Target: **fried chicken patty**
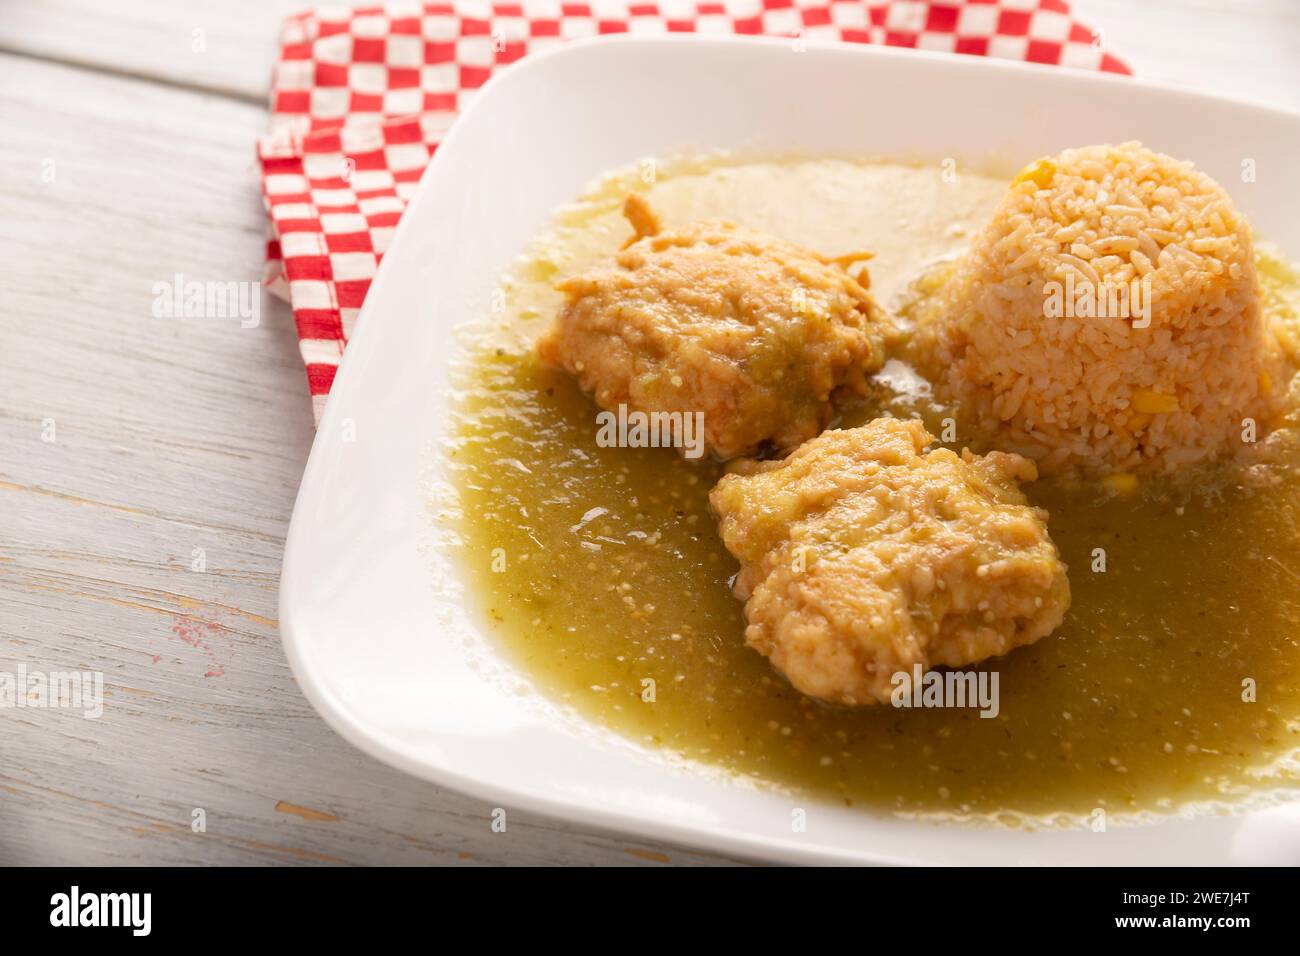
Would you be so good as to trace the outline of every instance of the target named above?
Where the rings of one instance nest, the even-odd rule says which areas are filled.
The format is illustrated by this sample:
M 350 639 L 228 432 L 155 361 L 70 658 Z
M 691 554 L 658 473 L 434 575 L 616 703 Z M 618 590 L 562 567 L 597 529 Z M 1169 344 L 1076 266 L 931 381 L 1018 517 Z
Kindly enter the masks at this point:
M 759 463 L 751 473 L 725 475 L 709 495 L 724 543 L 742 565 L 733 589 L 745 603 L 747 643 L 770 659 L 802 693 L 830 702 L 854 706 L 889 701 L 893 675 L 920 666 L 965 666 L 1043 638 L 1060 624 L 1071 599 L 1065 569 L 1047 532 L 1045 511 L 1028 505 L 1017 483 L 1036 479 L 1035 464 L 1019 455 L 995 452 L 982 457 L 943 449 L 923 452 L 934 439 L 918 421 L 879 419 L 859 428 L 828 431 L 803 445 L 785 460 Z
M 883 363 L 885 340 L 892 327 L 863 284 L 844 268 L 866 254 L 830 259 L 796 245 L 725 221 L 701 221 L 666 231 L 642 198 L 630 195 L 623 210 L 637 234 L 612 262 L 557 284 L 567 298 L 553 327 L 540 339 L 536 351 L 544 363 L 570 371 L 603 409 L 661 413 L 703 414 L 704 446 L 720 459 L 756 452 L 768 443 L 783 453 L 818 433 L 831 418 L 836 391 L 865 392 L 867 376 Z

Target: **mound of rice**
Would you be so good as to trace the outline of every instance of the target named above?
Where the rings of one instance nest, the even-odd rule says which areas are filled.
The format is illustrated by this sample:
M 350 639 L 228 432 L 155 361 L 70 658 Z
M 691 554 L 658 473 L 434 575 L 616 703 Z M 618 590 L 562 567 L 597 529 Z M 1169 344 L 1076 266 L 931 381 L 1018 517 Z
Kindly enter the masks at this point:
M 1276 347 L 1262 320 L 1250 227 L 1218 184 L 1191 165 L 1131 143 L 1068 150 L 1024 169 L 926 312 L 914 339 L 919 363 L 936 379 L 940 393 L 961 403 L 987 441 L 1036 460 L 1043 474 L 1122 475 L 1164 473 L 1243 447 L 1243 418 L 1254 417 L 1261 432 L 1282 389 L 1274 387 Z

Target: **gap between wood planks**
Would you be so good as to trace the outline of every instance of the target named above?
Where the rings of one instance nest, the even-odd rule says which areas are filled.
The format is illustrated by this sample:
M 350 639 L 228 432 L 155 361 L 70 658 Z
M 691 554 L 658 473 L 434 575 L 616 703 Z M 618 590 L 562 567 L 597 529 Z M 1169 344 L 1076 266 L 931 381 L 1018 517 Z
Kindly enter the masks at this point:
M 33 62 L 65 67 L 79 71 L 149 84 L 179 91 L 215 96 L 242 103 L 269 107 L 270 76 L 267 82 L 267 93 L 259 96 L 235 88 L 187 82 L 154 75 L 141 71 L 99 63 L 83 58 L 44 54 L 15 47 L 0 40 L 0 54 Z

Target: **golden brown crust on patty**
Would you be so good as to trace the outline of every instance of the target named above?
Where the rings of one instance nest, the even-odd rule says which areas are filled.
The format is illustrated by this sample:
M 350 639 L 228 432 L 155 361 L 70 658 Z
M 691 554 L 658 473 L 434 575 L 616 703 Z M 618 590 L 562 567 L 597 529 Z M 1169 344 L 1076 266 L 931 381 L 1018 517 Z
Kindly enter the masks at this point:
M 799 246 L 723 221 L 704 221 L 665 231 L 647 204 L 630 200 L 625 210 L 638 236 L 608 264 L 558 284 L 567 297 L 554 325 L 537 344 L 541 360 L 571 372 L 602 408 L 614 411 L 622 403 L 635 412 L 703 413 L 706 447 L 720 458 L 755 453 L 768 443 L 785 452 L 817 434 L 832 417 L 836 392 L 864 392 L 867 376 L 884 362 L 884 343 L 892 327 L 865 288 L 840 265 Z
M 1046 512 L 1028 505 L 1017 484 L 1037 477 L 1033 463 L 1019 456 L 997 452 L 981 457 L 942 449 L 922 451 L 933 439 L 917 421 L 878 419 L 860 428 L 825 432 L 782 461 L 765 463 L 756 473 L 725 475 L 710 495 L 725 545 L 742 564 L 733 589 L 746 602 L 747 642 L 771 660 L 801 692 L 827 701 L 854 706 L 889 700 L 893 675 L 920 666 L 966 666 L 1040 639 L 1059 625 L 1070 602 L 1066 570 L 1046 530 Z

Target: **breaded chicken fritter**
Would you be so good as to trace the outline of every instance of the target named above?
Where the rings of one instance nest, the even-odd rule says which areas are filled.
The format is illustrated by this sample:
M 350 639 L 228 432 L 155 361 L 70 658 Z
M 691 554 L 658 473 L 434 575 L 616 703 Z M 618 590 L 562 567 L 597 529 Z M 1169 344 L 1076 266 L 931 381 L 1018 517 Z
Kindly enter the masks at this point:
M 756 452 L 769 443 L 783 453 L 818 433 L 831 418 L 836 391 L 865 392 L 867 377 L 883 363 L 885 338 L 893 328 L 862 283 L 846 272 L 845 265 L 866 255 L 830 259 L 796 245 L 723 221 L 701 221 L 666 232 L 642 198 L 630 195 L 624 211 L 637 234 L 611 263 L 557 284 L 567 297 L 554 326 L 537 344 L 538 356 L 547 364 L 569 370 L 602 408 L 613 411 L 622 403 L 634 412 L 703 413 L 704 446 L 720 459 Z
M 860 428 L 824 432 L 782 461 L 764 462 L 749 474 L 728 474 L 710 493 L 725 546 L 742 564 L 733 589 L 746 604 L 746 642 L 768 658 L 804 694 L 839 704 L 858 705 L 890 700 L 892 675 L 920 666 L 965 666 L 1043 638 L 1060 624 L 1070 601 L 1066 570 L 1046 530 L 1046 512 L 1028 505 L 1017 483 L 1036 479 L 1035 464 L 1017 455 L 995 452 L 983 457 L 941 449 L 922 453 L 933 438 L 918 421 L 879 418 Z

